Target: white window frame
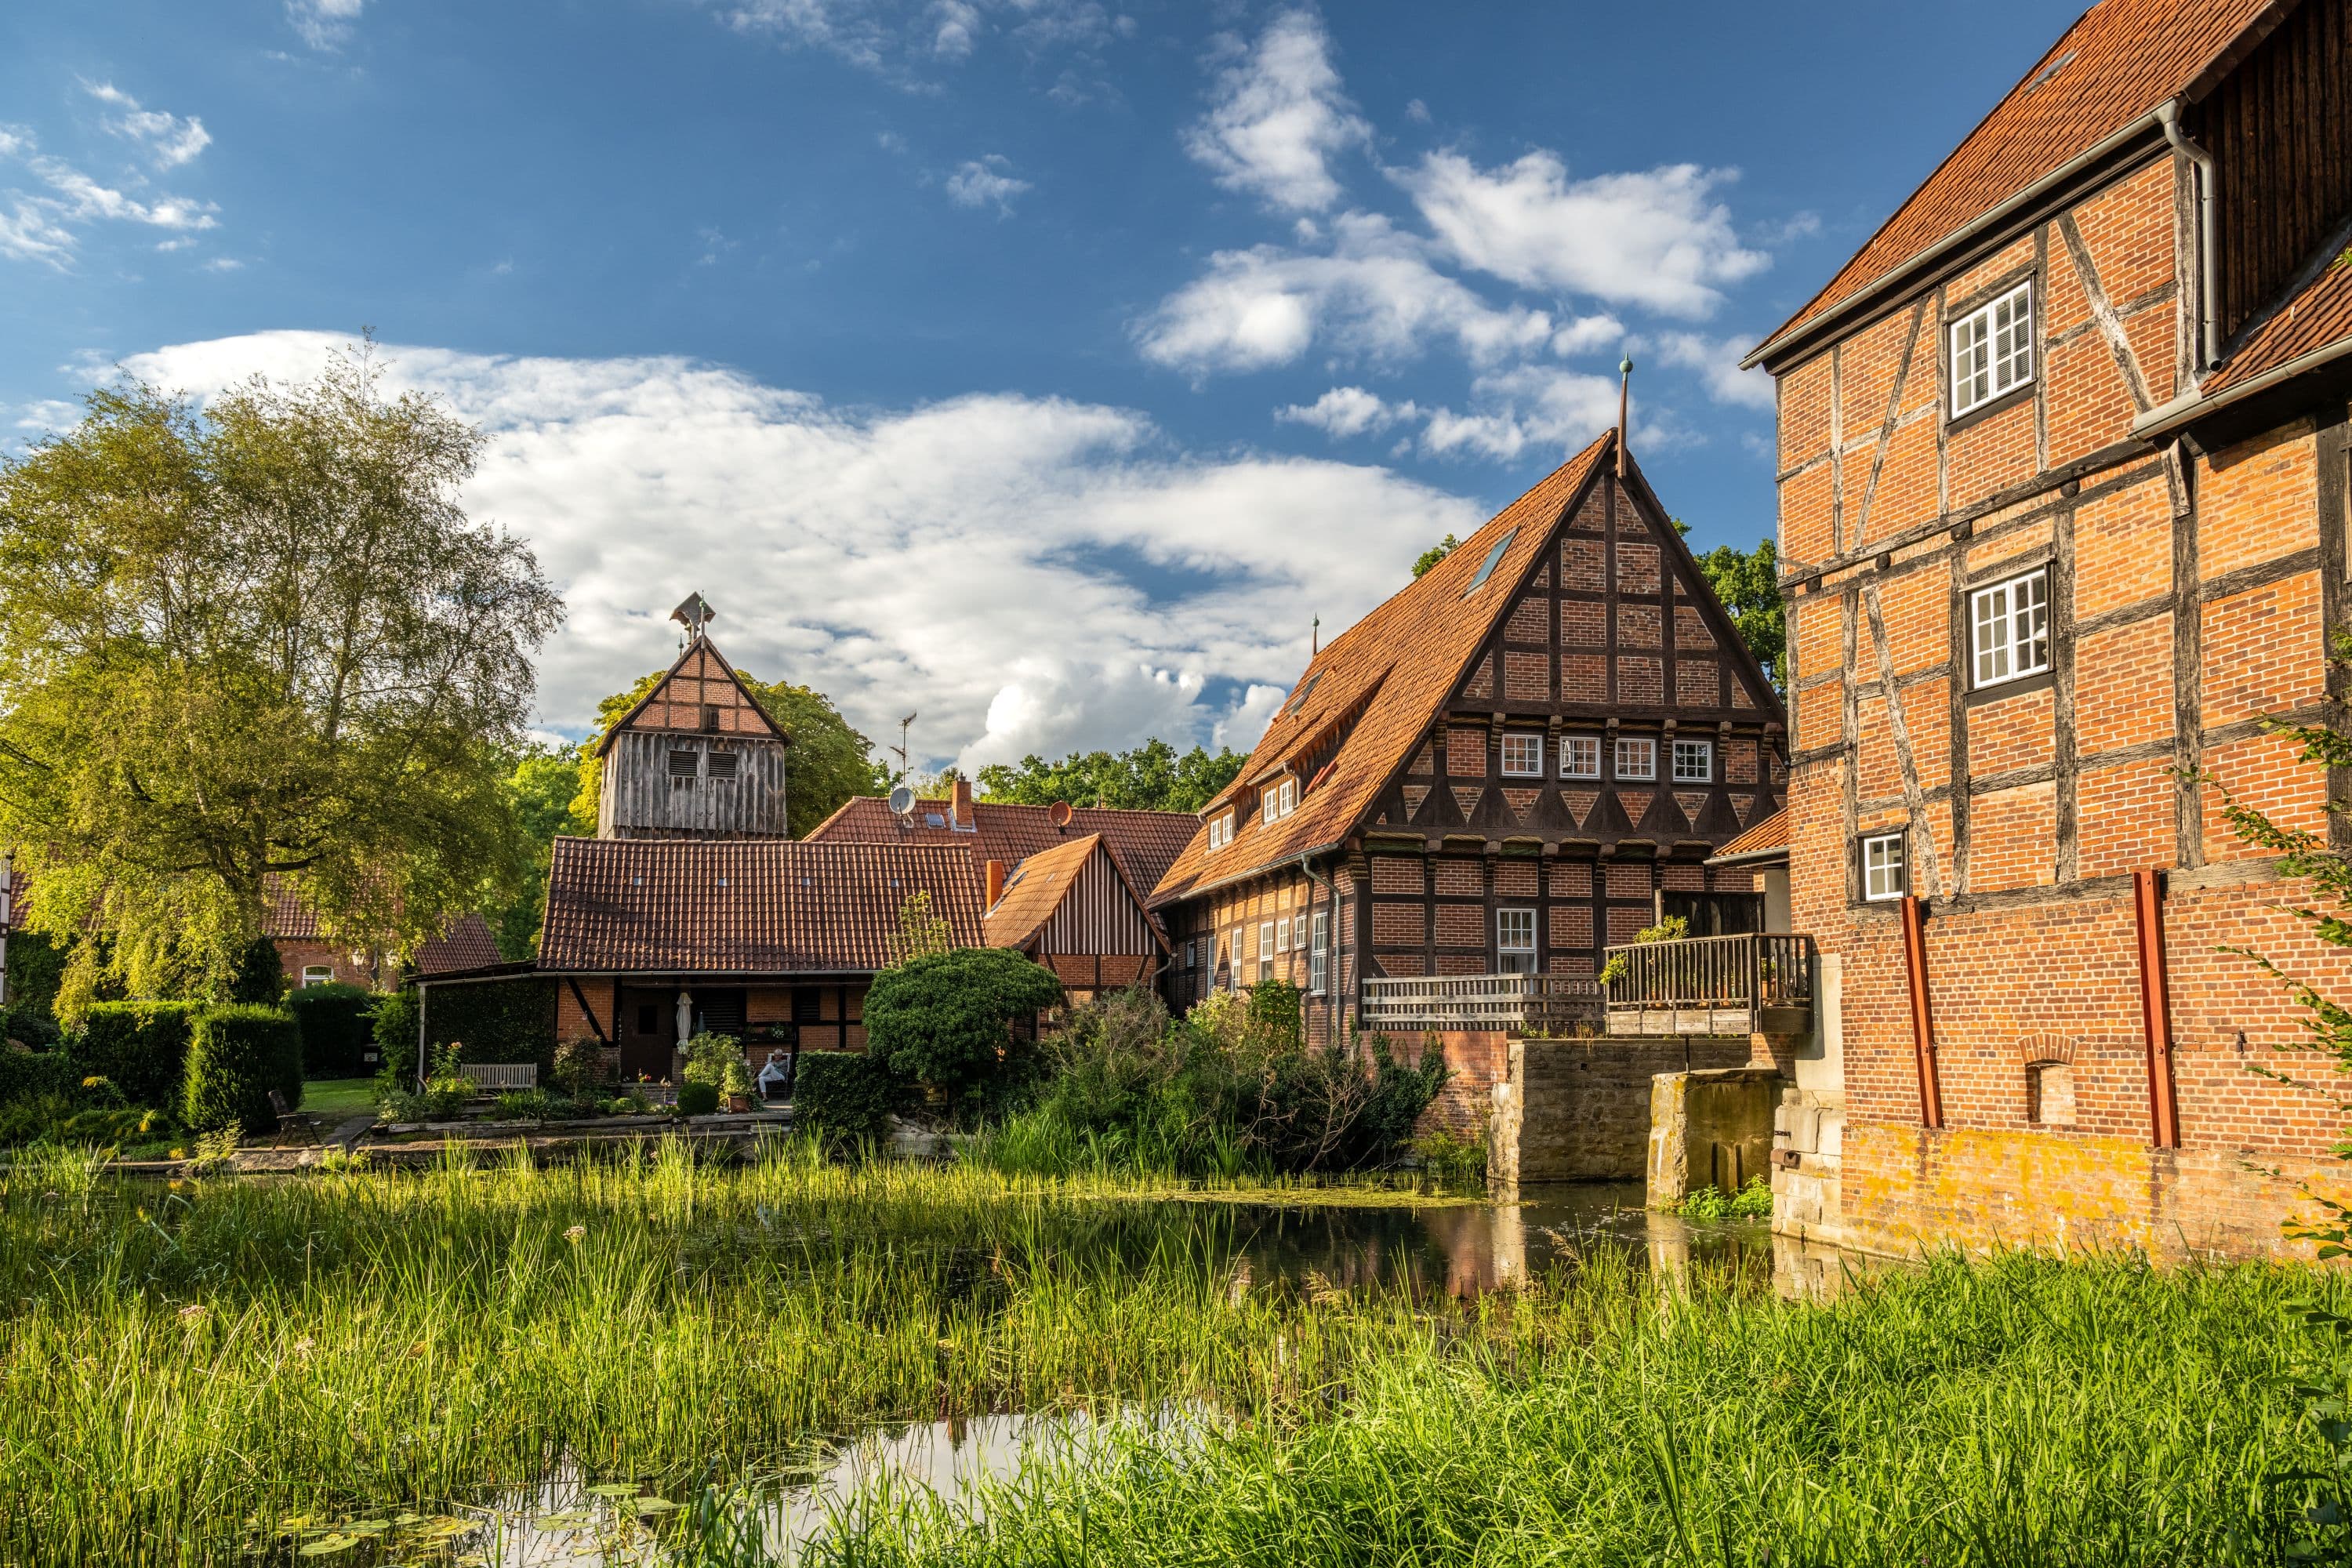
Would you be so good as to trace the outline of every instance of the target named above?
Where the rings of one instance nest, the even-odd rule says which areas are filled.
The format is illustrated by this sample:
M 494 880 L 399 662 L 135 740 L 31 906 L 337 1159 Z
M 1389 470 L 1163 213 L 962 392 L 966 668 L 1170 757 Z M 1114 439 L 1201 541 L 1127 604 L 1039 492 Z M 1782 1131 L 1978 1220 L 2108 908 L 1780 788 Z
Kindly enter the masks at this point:
M 1229 808 L 1208 820 L 1208 849 L 1213 852 L 1231 843 L 1234 835 L 1234 813 Z
M 1639 737 L 1620 737 L 1615 741 L 1613 761 L 1613 776 L 1620 780 L 1637 782 L 1654 782 L 1656 778 L 1656 742 L 1654 739 Z M 1629 765 L 1629 758 L 1642 759 L 1636 763 Z
M 1980 689 L 2047 672 L 2053 668 L 2050 618 L 2050 574 L 2046 565 L 1970 591 L 1969 614 L 1972 687 Z
M 2032 383 L 2035 374 L 2034 312 L 2031 278 L 1948 324 L 1948 364 L 1951 384 L 1950 416 L 1956 419 Z
M 1291 949 L 1291 920 L 1287 917 L 1278 917 L 1276 923 L 1275 951 L 1276 954 L 1286 954 Z
M 1295 812 L 1298 802 L 1299 782 L 1296 775 L 1284 779 L 1279 790 L 1278 816 L 1286 817 Z
M 1501 772 L 1503 776 L 1541 778 L 1543 774 L 1543 734 L 1522 731 L 1505 731 L 1501 742 Z M 1515 763 L 1515 747 L 1519 753 Z
M 1325 994 L 1328 985 L 1328 911 L 1318 910 L 1311 917 L 1309 953 L 1309 993 L 1318 995 Z
M 1679 784 L 1706 784 L 1714 782 L 1713 742 L 1707 740 L 1677 738 L 1673 743 L 1672 769 L 1674 782 Z M 1696 759 L 1692 767 L 1685 769 L 1686 758 Z
M 1277 792 L 1270 786 L 1261 793 L 1260 801 L 1261 825 L 1270 825 L 1277 819 Z
M 1538 972 L 1538 952 L 1537 933 L 1537 910 L 1532 908 L 1501 908 L 1496 913 L 1496 943 L 1497 973 L 1535 973 Z M 1523 956 L 1525 968 L 1512 967 L 1512 955 Z M 1525 942 L 1516 942 L 1509 939 L 1519 934 L 1523 923 Z
M 1198 968 L 1198 939 L 1191 939 L 1186 942 L 1185 953 L 1185 966 L 1188 971 Z
M 1601 739 L 1596 735 L 1570 734 L 1562 737 L 1559 746 L 1559 777 L 1598 780 L 1601 775 Z
M 1265 967 L 1270 964 L 1274 954 L 1274 921 L 1261 921 L 1258 927 L 1257 959 L 1262 973 Z
M 1907 848 L 1906 829 L 1861 836 L 1858 849 L 1864 900 L 1873 902 L 1898 900 L 1907 895 Z
M 302 968 L 299 988 L 304 989 L 334 984 L 334 973 L 331 964 L 307 964 Z

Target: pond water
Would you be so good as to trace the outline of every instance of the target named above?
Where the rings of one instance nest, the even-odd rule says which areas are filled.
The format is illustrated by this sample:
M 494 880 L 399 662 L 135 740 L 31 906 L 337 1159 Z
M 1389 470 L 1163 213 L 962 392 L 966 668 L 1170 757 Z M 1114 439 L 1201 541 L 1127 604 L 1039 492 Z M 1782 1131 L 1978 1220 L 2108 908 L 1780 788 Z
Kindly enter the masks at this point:
M 1459 1204 L 1175 1201 L 1116 1205 L 1092 1244 L 1124 1248 L 1153 1237 L 1181 1236 L 1241 1289 L 1402 1289 L 1421 1299 L 1465 1298 L 1516 1285 L 1610 1247 L 1656 1271 L 1730 1273 L 1801 1299 L 1832 1294 L 1846 1273 L 1840 1255 L 1771 1237 L 1763 1221 L 1691 1222 L 1643 1211 L 1639 1183 L 1523 1189 L 1516 1201 Z M 1088 1447 L 1140 1433 L 1157 1447 L 1181 1447 L 1214 1425 L 1213 1411 L 1187 1407 L 1097 1415 L 1001 1414 L 888 1426 L 842 1437 L 817 1439 L 782 1465 L 772 1457 L 751 1473 L 739 1472 L 728 1525 L 733 1556 L 751 1545 L 740 1532 L 755 1532 L 760 1555 L 784 1555 L 876 1487 L 924 1489 L 947 1500 L 969 1503 L 977 1489 L 1041 1459 L 1081 1457 Z M 679 1530 L 690 1497 L 638 1497 L 636 1487 L 584 1488 L 577 1470 L 561 1466 L 532 1490 L 505 1494 L 462 1516 L 471 1521 L 457 1561 L 517 1568 L 551 1564 L 654 1564 L 677 1560 L 661 1542 Z M 362 1562 L 401 1542 L 395 1530 L 342 1560 Z

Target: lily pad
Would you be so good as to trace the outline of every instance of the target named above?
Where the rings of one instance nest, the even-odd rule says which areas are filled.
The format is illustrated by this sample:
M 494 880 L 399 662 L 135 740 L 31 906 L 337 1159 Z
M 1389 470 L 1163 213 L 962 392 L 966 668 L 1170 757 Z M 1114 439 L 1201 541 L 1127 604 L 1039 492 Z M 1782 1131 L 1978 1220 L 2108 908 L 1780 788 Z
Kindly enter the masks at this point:
M 635 1511 L 640 1515 L 662 1513 L 677 1510 L 681 1505 L 655 1496 L 641 1496 L 634 1500 L 632 1506 Z
M 306 1558 L 324 1557 L 349 1551 L 361 1544 L 360 1537 L 336 1532 L 314 1540 L 298 1549 L 298 1555 Z

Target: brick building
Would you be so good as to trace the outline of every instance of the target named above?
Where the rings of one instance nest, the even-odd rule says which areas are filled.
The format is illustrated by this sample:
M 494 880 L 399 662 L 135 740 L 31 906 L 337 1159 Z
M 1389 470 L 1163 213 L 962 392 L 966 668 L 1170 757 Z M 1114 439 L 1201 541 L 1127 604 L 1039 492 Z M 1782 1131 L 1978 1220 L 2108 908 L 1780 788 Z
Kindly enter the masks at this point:
M 1706 857 L 1778 806 L 1783 781 L 1781 707 L 1635 465 L 1607 434 L 1538 484 L 1447 556 L 1317 654 L 1234 783 L 1202 811 L 1199 829 L 1153 893 L 1174 949 L 1167 992 L 1180 1008 L 1216 990 L 1282 977 L 1306 991 L 1310 1034 L 1324 1040 L 1357 1023 L 1419 1042 L 1425 1029 L 1441 1032 L 1456 1071 L 1448 1110 L 1467 1123 L 1501 1073 L 1507 1031 L 1598 1016 L 1601 950 L 1652 923 L 1668 900 L 1708 930 L 1754 921 L 1752 876 L 1708 873 Z
M 2285 996 L 2224 945 L 2251 946 L 2340 995 L 2352 992 L 2352 969 L 2288 912 L 2300 891 L 2228 829 L 2217 788 L 2296 826 L 2323 830 L 2347 782 L 2296 762 L 2263 716 L 2312 720 L 2332 689 L 2326 640 L 2344 629 L 2347 406 L 2352 366 L 2352 0 L 2103 0 L 2073 26 L 1832 281 L 1751 356 L 1778 379 L 1781 564 L 1790 637 L 1790 914 L 1821 948 L 1824 1023 L 1776 1152 L 1784 1225 L 1895 1250 L 1926 1237 L 2125 1243 L 2253 1251 L 2273 1248 L 2298 1176 L 2335 1177 L 2337 1090 L 2270 1081 L 2250 1068 L 2325 1079 Z

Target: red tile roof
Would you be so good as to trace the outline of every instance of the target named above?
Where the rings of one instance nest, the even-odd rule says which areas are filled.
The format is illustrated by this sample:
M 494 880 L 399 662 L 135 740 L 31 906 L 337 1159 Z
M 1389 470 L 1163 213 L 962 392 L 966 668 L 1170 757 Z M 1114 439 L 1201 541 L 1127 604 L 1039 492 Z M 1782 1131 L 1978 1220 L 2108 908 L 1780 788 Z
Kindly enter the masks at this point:
M 1026 943 L 1061 904 L 1102 842 L 1100 835 L 1088 835 L 1039 852 L 1026 859 L 996 904 L 985 913 L 984 931 L 988 945 L 1018 948 Z
M 1205 825 L 1158 883 L 1151 896 L 1156 906 L 1338 844 L 1356 827 L 1427 729 L 1513 597 L 1507 587 L 1531 571 L 1554 523 L 1615 447 L 1611 431 L 1551 473 L 1427 571 L 1324 647 L 1291 689 L 1307 694 L 1276 714 L 1235 781 L 1202 814 L 1204 821 L 1235 801 L 1244 787 L 1315 750 L 1352 719 L 1332 765 L 1309 781 L 1295 812 L 1273 824 L 1237 819 L 1234 839 L 1213 853 L 1207 849 Z M 1463 604 L 1488 553 L 1507 538 L 1508 546 L 1487 577 L 1495 591 Z
M 1789 813 L 1785 808 L 1774 813 L 1721 847 L 1710 858 L 1718 861 L 1778 851 L 1785 853 L 1790 846 L 1790 831 Z
M 457 918 L 440 934 L 426 941 L 415 954 L 416 966 L 422 973 L 439 974 L 496 963 L 501 960 L 495 939 L 482 915 L 469 912 Z M 273 878 L 266 890 L 269 902 L 264 913 L 263 934 L 273 941 L 324 941 L 315 910 L 289 882 Z
M 1751 358 L 1760 357 L 1797 330 L 1889 276 L 1985 214 L 2145 118 L 2159 104 L 2207 83 L 2225 60 L 2237 58 L 2290 7 L 2277 0 L 2102 0 L 2076 22 L 1812 300 L 1773 333 Z
M 2352 337 L 2352 247 L 2322 261 L 2315 275 L 2297 289 L 2265 320 L 2258 321 L 2230 352 L 2223 364 L 2200 387 L 2200 399 L 2210 399 L 2235 390 L 2309 353 Z
M 761 974 L 872 973 L 887 965 L 903 901 L 919 889 L 929 892 L 933 909 L 960 945 L 982 945 L 981 886 L 967 848 L 957 847 L 769 840 L 590 839 L 563 837 L 554 840 L 539 964 L 542 971 Z
M 1099 837 L 1130 884 L 1145 893 L 1157 885 L 1199 828 L 1199 819 L 1191 814 L 1109 808 L 1074 808 L 1069 825 L 1057 828 L 1050 819 L 1051 807 L 981 800 L 973 803 L 971 832 L 944 826 L 947 802 L 921 801 L 907 819 L 895 815 L 881 797 L 856 796 L 806 835 L 803 841 L 930 844 L 969 848 L 976 868 L 993 858 L 1003 862 L 1009 871 L 1039 853 L 1091 835 Z M 926 817 L 941 816 L 943 826 L 931 828 Z
M 427 941 L 416 952 L 415 966 L 420 973 L 433 975 L 478 968 L 499 963 L 502 958 L 491 931 L 482 915 L 469 912 L 452 923 L 442 934 Z

